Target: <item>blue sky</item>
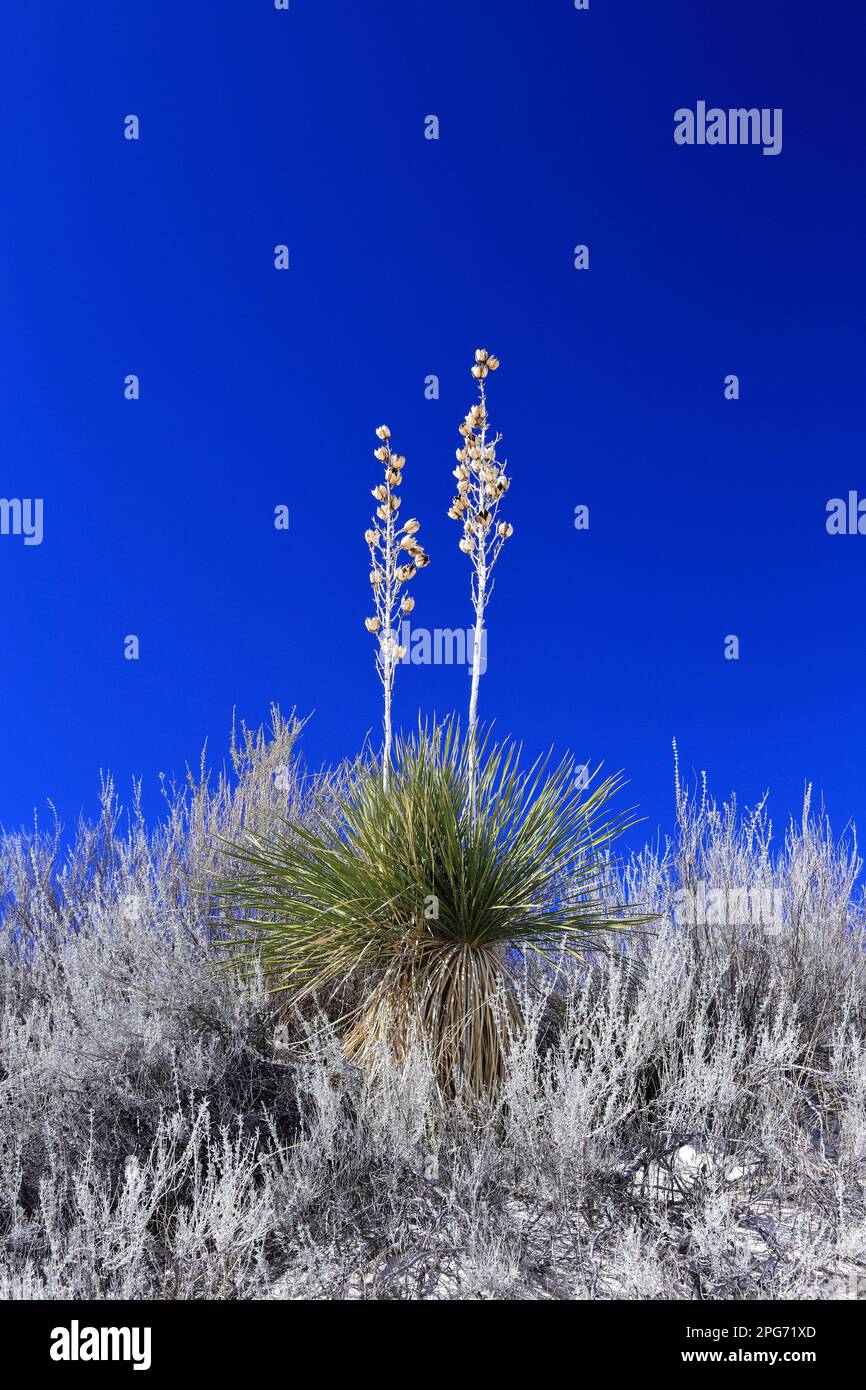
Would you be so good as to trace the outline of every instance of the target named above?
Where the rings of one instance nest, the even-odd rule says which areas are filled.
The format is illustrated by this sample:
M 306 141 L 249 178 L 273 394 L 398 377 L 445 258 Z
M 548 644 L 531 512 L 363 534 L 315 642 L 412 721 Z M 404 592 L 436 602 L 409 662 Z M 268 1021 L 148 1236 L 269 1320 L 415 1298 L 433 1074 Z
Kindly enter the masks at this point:
M 1 535 L 2 637 L 0 822 L 12 829 L 52 799 L 66 822 L 94 807 L 100 768 L 144 779 L 146 809 L 159 813 L 157 773 L 180 774 L 204 742 L 221 758 L 235 708 L 249 723 L 266 719 L 271 700 L 310 715 L 303 746 L 313 766 L 351 754 L 379 721 L 362 533 L 370 515 L 375 425 L 386 420 L 408 461 L 403 494 L 433 558 L 415 590 L 419 626 L 468 625 L 468 571 L 448 509 L 457 425 L 475 395 L 468 368 L 476 345 L 501 356 L 490 404 L 514 478 L 506 512 L 516 531 L 499 565 L 480 710 L 534 753 L 551 746 L 625 771 L 651 831 L 672 821 L 671 737 L 686 768 L 707 768 L 714 790 L 751 802 L 768 787 L 777 822 L 799 805 L 805 779 L 822 791 L 835 825 L 863 819 L 866 536 L 827 536 L 827 500 L 866 488 L 864 465 L 864 108 L 860 97 L 866 18 L 861 6 L 734 0 L 724 6 L 557 0 L 477 6 L 296 0 L 282 13 L 268 0 L 31 4 L 4 15 L 0 35 L 0 169 L 6 210 L 0 230 L 0 498 L 44 498 L 43 544 Z M 783 108 L 783 150 L 675 145 L 674 111 L 695 104 Z M 466 706 L 468 676 L 458 667 L 409 667 L 398 672 L 397 721 Z M 590 246 L 590 270 L 573 269 L 575 244 Z M 740 661 L 724 660 L 725 635 L 739 635 Z M 124 400 L 126 374 L 140 376 L 141 399 Z M 140 660 L 124 660 L 123 638 L 139 635 Z M 127 114 L 139 115 L 140 140 L 122 138 Z M 727 374 L 740 376 L 740 400 L 724 400 Z M 590 506 L 589 531 L 573 528 L 576 505 Z M 290 508 L 289 531 L 274 530 L 275 505 Z M 273 269 L 278 243 L 290 247 L 290 270 Z M 423 138 L 428 114 L 440 118 L 439 141 Z M 440 377 L 440 399 L 424 399 L 427 375 Z

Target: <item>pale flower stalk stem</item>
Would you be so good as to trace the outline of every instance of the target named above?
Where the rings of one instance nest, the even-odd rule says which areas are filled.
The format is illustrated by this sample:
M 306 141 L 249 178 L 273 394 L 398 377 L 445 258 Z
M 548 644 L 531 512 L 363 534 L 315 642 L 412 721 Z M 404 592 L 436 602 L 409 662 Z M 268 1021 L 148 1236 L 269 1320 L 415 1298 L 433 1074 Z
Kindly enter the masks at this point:
M 470 822 L 474 826 L 477 819 L 478 751 L 478 704 L 486 610 L 492 591 L 491 575 L 504 541 L 514 532 L 511 524 L 498 521 L 499 503 L 511 484 L 495 455 L 501 437 L 498 433 L 489 439 L 489 422 L 484 381 L 489 372 L 498 370 L 499 359 L 480 348 L 476 353 L 472 373 L 479 385 L 480 401 L 470 410 L 460 428 L 464 443 L 457 451 L 457 493 L 448 512 L 450 518 L 463 521 L 463 535 L 459 546 L 470 558 L 473 567 L 472 600 L 475 615 L 467 740 L 468 756 Z
M 397 517 L 402 501 L 393 489 L 401 480 L 405 458 L 393 452 L 390 445 L 390 431 L 387 426 L 380 426 L 375 433 L 383 443 L 373 452 L 384 467 L 384 480 L 372 490 L 377 503 L 376 519 L 365 534 L 371 561 L 370 578 L 377 612 L 365 620 L 366 629 L 378 637 L 376 664 L 384 694 L 382 779 L 385 792 L 389 789 L 393 738 L 392 715 L 393 693 L 397 663 L 406 652 L 398 643 L 395 627 L 401 615 L 412 611 L 414 599 L 400 591 L 430 561 L 417 539 L 419 524 L 413 517 L 398 528 Z M 400 564 L 400 550 L 407 551 L 407 562 Z
M 487 600 L 487 547 L 486 533 L 480 536 L 476 550 L 475 581 L 473 587 L 475 619 L 473 638 L 471 683 L 468 724 L 470 804 L 471 823 L 474 828 L 477 816 L 477 786 L 478 748 L 477 744 L 478 704 L 485 609 Z M 482 458 L 486 443 L 486 400 L 483 382 L 480 387 L 481 401 L 485 408 L 484 424 L 481 435 Z M 479 509 L 484 510 L 486 499 L 484 481 L 481 477 L 479 484 Z
M 392 625 L 392 613 L 394 597 L 394 561 L 395 539 L 394 513 L 390 509 L 391 485 L 387 475 L 390 470 L 386 468 L 386 477 L 388 516 L 386 525 L 385 572 L 386 577 L 385 620 L 381 647 L 383 658 L 384 715 L 383 786 L 386 793 L 389 787 L 392 741 L 392 702 L 396 668 L 394 659 Z M 390 465 L 390 447 L 388 461 Z

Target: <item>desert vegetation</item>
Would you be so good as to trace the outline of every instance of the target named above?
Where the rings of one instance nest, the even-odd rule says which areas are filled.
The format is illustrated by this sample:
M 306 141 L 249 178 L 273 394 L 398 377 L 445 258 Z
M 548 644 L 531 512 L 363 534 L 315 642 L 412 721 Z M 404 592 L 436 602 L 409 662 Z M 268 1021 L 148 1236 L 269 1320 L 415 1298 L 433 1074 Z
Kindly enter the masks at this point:
M 478 720 L 480 657 L 494 567 L 514 528 L 498 514 L 509 483 L 490 424 L 485 383 L 500 361 L 480 348 L 470 369 L 480 396 L 461 424 L 451 519 L 461 522 L 475 626 L 466 732 L 456 717 L 395 734 L 392 715 L 399 617 L 415 606 L 408 586 L 428 563 L 416 519 L 399 524 L 404 457 L 392 451 L 390 428 L 378 427 L 376 517 L 366 535 L 375 612 L 366 619 L 383 693 L 383 745 L 312 776 L 301 759 L 302 722 L 272 709 L 270 727 L 234 731 L 227 765 L 162 787 L 166 805 L 155 824 L 144 818 L 138 787 L 125 811 L 110 780 L 102 784 L 99 817 L 68 838 L 59 825 L 0 837 L 0 1298 L 837 1299 L 866 1286 L 866 1120 L 864 906 L 854 832 L 837 839 L 807 789 L 802 816 L 776 840 L 766 803 L 747 811 L 712 799 L 704 778 L 687 786 L 674 748 L 674 836 L 625 856 L 619 834 L 633 825 L 619 777 L 581 776 L 570 757 L 526 764 L 512 741 L 494 741 Z
M 582 958 L 601 948 L 603 934 L 637 928 L 638 919 L 614 911 L 603 895 L 604 850 L 622 826 L 600 818 L 619 781 L 609 777 L 590 790 L 568 758 L 550 773 L 544 760 L 523 772 L 515 745 L 490 746 L 479 725 L 478 703 L 483 632 L 496 562 L 514 527 L 499 518 L 499 504 L 511 483 L 496 455 L 502 436 L 491 432 L 484 381 L 501 363 L 485 349 L 476 350 L 470 370 L 480 395 L 458 427 L 457 492 L 447 514 L 464 525 L 458 548 L 471 559 L 471 603 L 475 615 L 468 722 L 464 742 L 457 719 L 420 727 L 415 737 L 398 741 L 393 759 L 392 699 L 397 662 L 404 653 L 394 635 L 398 616 L 415 605 L 403 588 L 429 560 L 417 537 L 417 518 L 398 526 L 404 457 L 392 452 L 390 427 L 379 425 L 374 456 L 384 468 L 384 481 L 373 489 L 377 521 L 365 532 L 376 611 L 364 624 L 379 640 L 375 666 L 384 692 L 382 753 L 359 759 L 312 829 L 302 817 L 290 817 L 266 836 L 247 825 L 242 842 L 225 847 L 234 867 L 215 888 L 223 927 L 245 953 L 241 963 L 263 971 L 267 984 L 295 1009 L 309 999 L 340 1001 L 333 1020 L 344 1058 L 361 1063 L 368 1075 L 380 1071 L 383 1052 L 399 1063 L 418 1048 L 429 1058 L 441 1095 L 483 1098 L 503 1084 L 509 1051 L 524 1033 L 524 1016 L 511 981 L 510 956 L 528 953 L 555 974 L 565 956 Z
M 443 1095 L 429 1051 L 382 1049 L 374 1071 L 344 1056 L 336 1026 L 347 1001 L 325 997 L 288 1011 L 259 968 L 214 970 L 225 931 L 202 906 L 199 884 L 224 872 L 220 844 L 273 833 L 290 819 L 319 835 L 353 770 L 306 777 L 298 753 L 299 723 L 274 714 L 269 732 L 240 731 L 227 771 L 168 788 L 162 824 L 150 830 L 134 804 L 122 816 L 113 786 L 103 786 L 100 819 L 81 826 L 66 852 L 58 829 L 4 836 L 0 848 L 3 912 L 0 994 L 0 1296 L 7 1298 L 839 1298 L 866 1272 L 863 910 L 856 847 L 808 804 L 775 845 L 766 807 L 747 813 L 679 785 L 676 837 L 617 863 L 610 855 L 603 893 L 660 915 L 654 930 L 623 937 L 620 947 L 533 965 L 532 952 L 514 952 L 505 961 L 522 1024 L 503 1062 L 501 1084 L 485 1099 Z M 724 901 L 744 884 L 781 894 L 781 930 L 750 921 L 682 922 L 682 893 L 698 882 Z

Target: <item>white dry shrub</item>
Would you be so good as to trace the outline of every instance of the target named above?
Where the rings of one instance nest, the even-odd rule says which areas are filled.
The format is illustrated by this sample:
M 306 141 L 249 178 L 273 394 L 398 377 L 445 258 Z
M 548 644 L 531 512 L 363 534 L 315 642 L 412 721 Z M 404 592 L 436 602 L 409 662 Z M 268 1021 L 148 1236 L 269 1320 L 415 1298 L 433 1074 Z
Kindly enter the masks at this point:
M 505 1085 L 488 1106 L 442 1100 L 421 1047 L 399 1069 L 384 1056 L 374 1084 L 343 1060 L 325 1014 L 292 1018 L 252 980 L 215 968 L 223 956 L 202 889 L 222 871 L 220 843 L 304 815 L 351 771 L 305 777 L 294 746 L 301 726 L 274 712 L 270 735 L 241 730 L 228 773 L 168 789 L 161 827 L 149 832 L 136 797 L 126 819 L 107 783 L 96 825 L 81 825 L 67 850 L 60 829 L 4 836 L 0 850 L 0 1298 L 739 1299 L 840 1298 L 861 1287 L 866 1269 L 866 1004 L 860 864 L 852 837 L 835 842 L 824 814 L 807 804 L 776 847 L 765 806 L 750 814 L 677 789 L 678 836 L 620 866 L 619 892 L 660 917 L 655 927 L 584 966 L 539 972 L 513 961 L 528 1027 L 513 1043 Z M 775 889 L 777 914 L 769 925 L 742 911 L 742 888 Z M 680 921 L 682 897 L 699 887 L 717 901 L 713 921 Z

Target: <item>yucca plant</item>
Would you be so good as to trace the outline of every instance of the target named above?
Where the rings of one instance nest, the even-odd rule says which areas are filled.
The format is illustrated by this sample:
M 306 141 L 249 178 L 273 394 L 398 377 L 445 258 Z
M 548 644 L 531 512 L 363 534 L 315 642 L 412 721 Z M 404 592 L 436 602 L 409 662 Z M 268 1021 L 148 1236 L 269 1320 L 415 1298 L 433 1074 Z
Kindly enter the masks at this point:
M 514 953 L 529 953 L 549 962 L 599 949 L 606 935 L 627 924 L 605 905 L 603 850 L 627 822 L 602 820 L 602 813 L 621 779 L 609 776 L 583 797 L 575 788 L 574 766 L 569 758 L 551 772 L 542 761 L 522 773 L 516 746 L 483 744 L 473 754 L 452 721 L 396 743 L 394 771 L 386 790 L 376 761 L 365 766 L 334 805 L 324 808 L 317 826 L 294 824 L 270 839 L 254 836 L 231 852 L 237 868 L 219 893 L 225 908 L 250 929 L 240 942 L 242 966 L 260 962 L 269 984 L 297 1003 L 312 995 L 345 997 L 353 985 L 360 1003 L 342 1011 L 338 1024 L 346 1057 L 374 1067 L 383 1048 L 400 1061 L 417 1042 L 428 1048 L 443 1093 L 462 1085 L 478 1095 L 502 1080 L 510 1040 L 523 1026 L 512 978 Z M 471 760 L 477 785 L 477 813 L 474 817 L 468 794 Z

